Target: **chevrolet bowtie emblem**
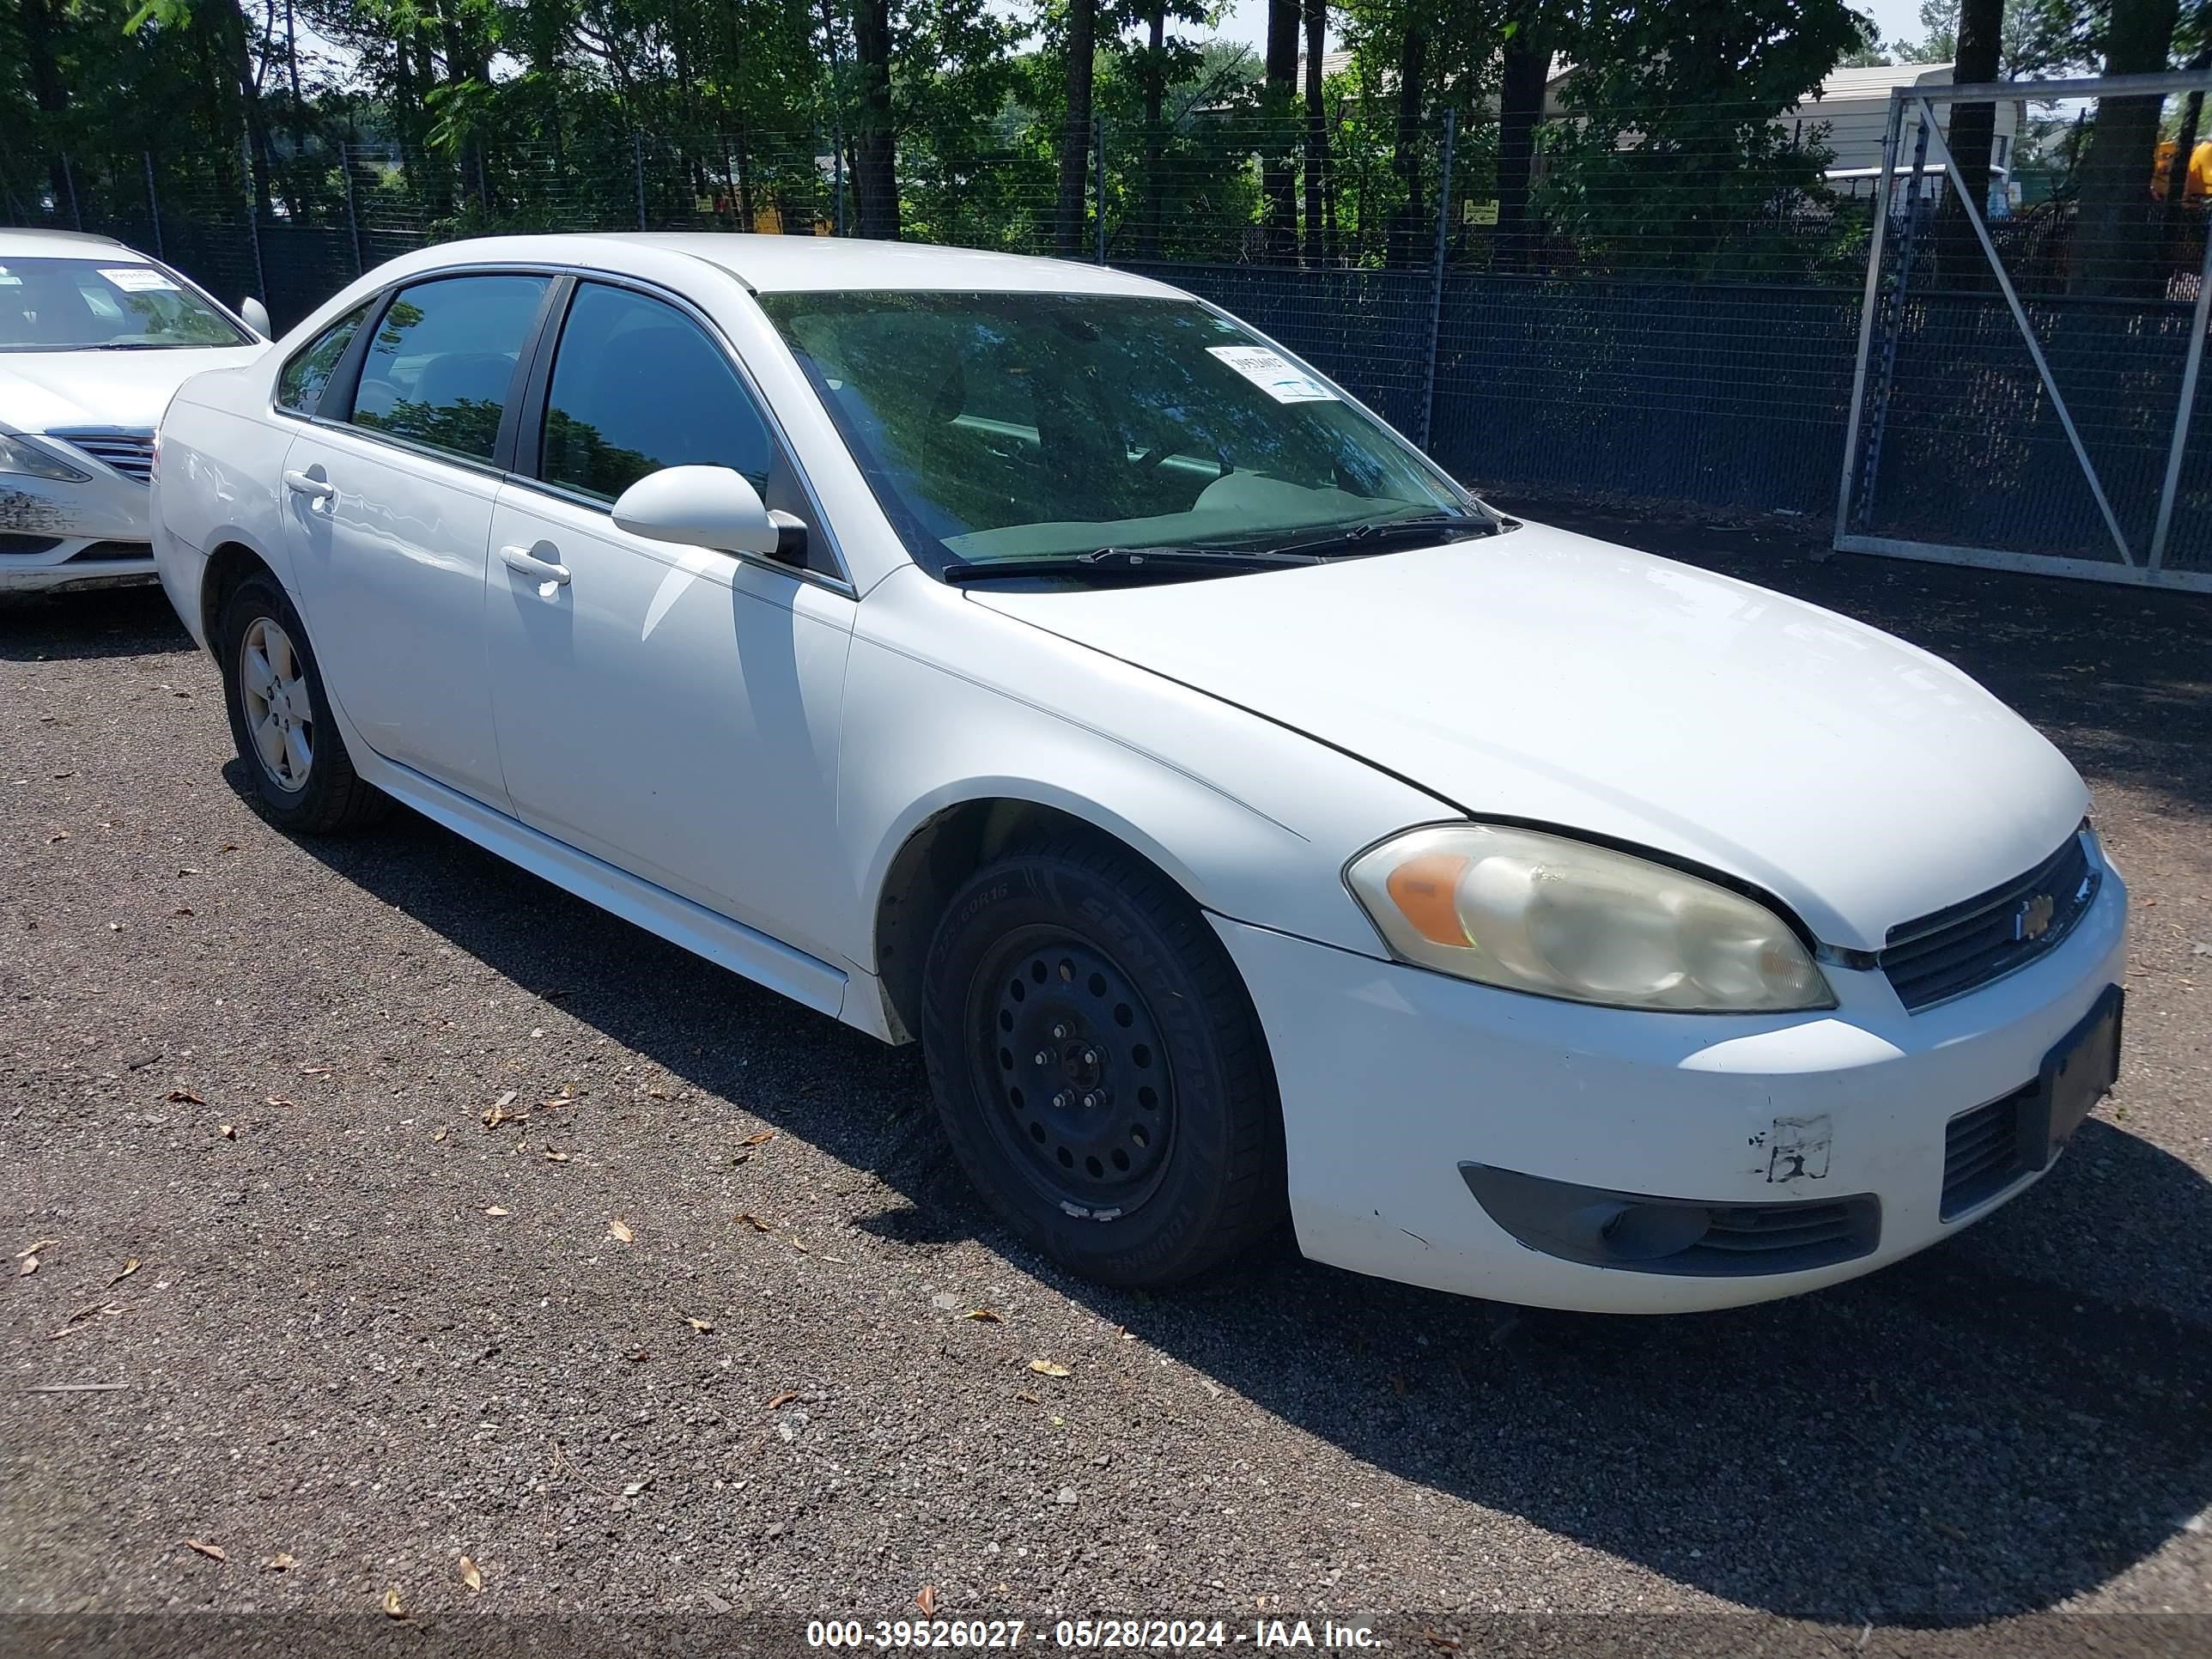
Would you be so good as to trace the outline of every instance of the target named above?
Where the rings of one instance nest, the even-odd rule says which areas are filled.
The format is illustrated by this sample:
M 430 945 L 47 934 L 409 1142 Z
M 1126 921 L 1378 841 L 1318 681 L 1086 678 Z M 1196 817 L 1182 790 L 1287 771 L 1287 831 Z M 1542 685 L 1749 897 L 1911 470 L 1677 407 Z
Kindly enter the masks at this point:
M 2024 902 L 2014 915 L 2014 940 L 2030 940 L 2039 938 L 2048 930 L 2054 918 L 2056 905 L 2055 898 L 2051 894 L 2039 893 Z

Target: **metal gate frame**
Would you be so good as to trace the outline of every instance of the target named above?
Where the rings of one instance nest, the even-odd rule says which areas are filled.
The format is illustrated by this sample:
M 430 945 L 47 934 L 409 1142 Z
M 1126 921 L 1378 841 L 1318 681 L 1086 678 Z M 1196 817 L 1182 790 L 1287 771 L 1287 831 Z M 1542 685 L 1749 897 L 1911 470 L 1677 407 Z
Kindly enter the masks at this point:
M 2128 542 L 1985 223 L 1986 203 L 1969 201 L 1960 171 L 1936 117 L 1936 104 L 2203 93 L 2212 94 L 2212 69 L 2051 81 L 1896 87 L 1891 94 L 1863 299 L 1847 434 L 1832 545 L 1835 550 L 1983 567 L 2109 582 L 2212 592 L 2212 572 L 2168 569 L 2164 561 L 2212 307 L 2212 228 L 2209 228 L 2154 527 L 2142 559 Z M 2116 548 L 2120 562 L 1942 544 L 1856 533 L 1847 530 L 1858 482 L 1870 360 L 1876 316 L 1883 299 L 1882 263 L 1906 106 L 1917 110 L 1917 149 L 1933 151 L 1978 241 Z M 1916 155 L 1915 188 L 1921 175 Z

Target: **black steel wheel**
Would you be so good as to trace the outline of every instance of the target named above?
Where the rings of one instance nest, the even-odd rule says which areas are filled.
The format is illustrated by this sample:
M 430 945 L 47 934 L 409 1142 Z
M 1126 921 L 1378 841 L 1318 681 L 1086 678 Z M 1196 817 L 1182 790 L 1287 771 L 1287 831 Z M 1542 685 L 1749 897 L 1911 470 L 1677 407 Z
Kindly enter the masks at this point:
M 1150 866 L 1113 843 L 1079 835 L 1025 844 L 976 874 L 952 900 L 932 943 L 921 1035 L 939 1112 L 957 1157 L 980 1191 L 1025 1238 L 1073 1268 L 1109 1283 L 1162 1284 L 1202 1271 L 1246 1245 L 1278 1220 L 1283 1209 L 1281 1132 L 1272 1071 L 1249 999 L 1221 945 L 1188 898 Z
M 972 978 L 967 1024 L 975 1039 L 969 1055 L 975 1094 L 990 1105 L 987 1120 L 1014 1163 L 1048 1200 L 1070 1216 L 1110 1220 L 1134 1212 L 1158 1192 L 1171 1152 L 1176 1106 L 1170 1061 L 1145 995 L 1115 960 L 1094 945 L 1063 930 L 1041 926 L 1008 934 Z

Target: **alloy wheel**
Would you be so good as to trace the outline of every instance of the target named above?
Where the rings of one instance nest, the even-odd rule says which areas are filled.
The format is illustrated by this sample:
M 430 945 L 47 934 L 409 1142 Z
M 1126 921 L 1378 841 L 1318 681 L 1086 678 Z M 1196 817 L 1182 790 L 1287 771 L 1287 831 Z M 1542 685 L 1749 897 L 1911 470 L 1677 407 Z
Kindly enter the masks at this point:
M 276 618 L 257 616 L 243 633 L 240 650 L 240 685 L 246 724 L 259 762 L 267 775 L 283 790 L 295 793 L 305 787 L 312 764 L 314 720 L 304 665 L 294 642 Z

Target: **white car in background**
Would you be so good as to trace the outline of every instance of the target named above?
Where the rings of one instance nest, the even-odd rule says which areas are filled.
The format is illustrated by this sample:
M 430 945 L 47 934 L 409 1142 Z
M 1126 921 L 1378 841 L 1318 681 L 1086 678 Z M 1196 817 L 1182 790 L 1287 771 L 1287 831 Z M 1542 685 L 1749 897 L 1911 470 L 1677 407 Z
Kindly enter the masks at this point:
M 369 823 L 389 796 L 608 910 L 883 1040 L 920 1039 L 950 1145 L 981 1193 L 1027 1241 L 1106 1281 L 1157 1284 L 1202 1270 L 1289 1217 L 1307 1255 L 1369 1273 L 1517 1303 L 1650 1313 L 1786 1296 L 1864 1273 L 1943 1239 L 2033 1184 L 2115 1077 L 2127 896 L 2087 823 L 2084 785 L 2052 745 L 1961 672 L 1875 629 L 1742 582 L 1493 513 L 1317 372 L 1189 295 L 1113 270 L 927 247 L 773 236 L 528 236 L 422 250 L 355 282 L 254 364 L 187 382 L 163 422 L 155 554 L 172 602 L 221 667 L 245 786 L 276 825 L 316 834 Z
M 158 419 L 179 386 L 193 374 L 249 362 L 266 349 L 267 317 L 255 301 L 236 315 L 172 269 L 106 237 L 41 230 L 0 229 L 0 592 L 54 591 L 154 580 L 147 487 Z

